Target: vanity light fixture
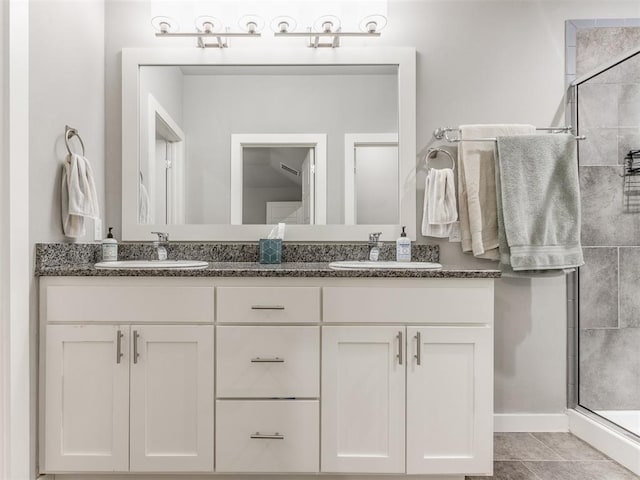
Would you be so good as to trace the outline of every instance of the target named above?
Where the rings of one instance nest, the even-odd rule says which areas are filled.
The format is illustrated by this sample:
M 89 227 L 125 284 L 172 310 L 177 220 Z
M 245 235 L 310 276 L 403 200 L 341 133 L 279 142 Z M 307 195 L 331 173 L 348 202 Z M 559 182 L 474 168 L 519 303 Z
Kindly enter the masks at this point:
M 154 17 L 151 22 L 156 30 L 156 37 L 193 37 L 197 38 L 197 46 L 200 48 L 229 48 L 229 38 L 234 37 L 261 37 L 260 31 L 265 23 L 260 17 L 253 15 L 248 15 L 241 18 L 241 28 L 246 30 L 243 32 L 231 32 L 223 27 L 222 22 L 214 17 L 208 16 L 201 16 L 195 19 L 196 32 L 179 32 L 177 22 L 167 17 Z M 216 41 L 210 42 L 206 41 L 211 38 Z
M 386 17 L 379 15 L 371 15 L 363 18 L 360 24 L 361 32 L 345 32 L 341 31 L 341 23 L 338 17 L 331 15 L 326 15 L 317 19 L 314 23 L 313 27 L 308 27 L 306 32 L 293 32 L 288 28 L 276 30 L 274 35 L 277 37 L 308 37 L 308 47 L 313 48 L 336 48 L 340 46 L 342 37 L 381 37 L 380 31 L 386 26 Z M 327 38 L 330 40 L 322 43 L 320 38 Z

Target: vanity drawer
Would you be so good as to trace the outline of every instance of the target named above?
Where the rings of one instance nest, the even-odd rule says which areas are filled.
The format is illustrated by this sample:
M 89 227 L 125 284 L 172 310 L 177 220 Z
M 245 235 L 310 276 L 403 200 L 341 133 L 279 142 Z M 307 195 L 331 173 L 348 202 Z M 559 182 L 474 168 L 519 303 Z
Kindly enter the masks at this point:
M 255 323 L 297 323 L 316 322 L 320 321 L 320 287 L 219 287 L 217 291 L 217 322 Z
M 429 286 L 411 286 L 327 287 L 323 288 L 323 322 L 354 323 L 404 323 L 471 324 L 476 323 L 489 324 L 493 323 L 493 305 L 494 297 L 492 280 L 484 281 L 480 279 L 447 281 L 440 279 Z
M 47 285 L 45 291 L 44 310 L 47 322 L 113 322 L 126 323 L 130 322 L 141 323 L 214 323 L 214 287 L 170 285 L 172 286 L 110 285 L 76 285 Z
M 319 397 L 319 327 L 279 326 L 219 326 L 217 330 L 217 397 L 247 397 L 254 398 Z
M 319 401 L 281 400 L 247 401 L 243 400 L 218 400 L 216 404 L 217 412 L 216 439 L 216 472 L 258 472 L 262 473 L 281 472 L 319 472 Z

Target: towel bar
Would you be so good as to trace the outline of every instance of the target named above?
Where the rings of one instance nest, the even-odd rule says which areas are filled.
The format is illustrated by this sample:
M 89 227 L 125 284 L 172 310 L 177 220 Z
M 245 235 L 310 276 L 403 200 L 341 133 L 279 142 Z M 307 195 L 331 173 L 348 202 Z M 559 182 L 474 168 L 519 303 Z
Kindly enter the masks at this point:
M 453 138 L 448 135 L 449 132 L 458 131 L 459 133 L 459 128 L 441 127 L 434 130 L 433 137 L 439 140 L 445 140 L 451 143 L 457 143 L 467 141 L 490 141 L 497 142 L 497 138 L 493 137 L 488 138 L 466 139 L 462 139 L 458 137 Z M 552 133 L 566 133 L 572 130 L 572 126 L 567 126 L 565 127 L 540 127 L 535 129 L 538 131 L 548 131 Z M 577 141 L 586 139 L 586 136 L 577 135 L 574 137 Z

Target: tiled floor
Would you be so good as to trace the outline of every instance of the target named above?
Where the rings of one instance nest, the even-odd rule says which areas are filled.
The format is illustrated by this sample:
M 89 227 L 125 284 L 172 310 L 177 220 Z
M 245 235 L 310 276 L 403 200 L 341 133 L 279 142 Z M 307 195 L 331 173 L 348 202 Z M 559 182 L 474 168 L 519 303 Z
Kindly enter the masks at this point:
M 636 480 L 640 478 L 604 455 L 570 433 L 495 433 L 494 438 L 494 475 L 490 477 L 467 477 L 468 480 L 484 480 L 488 479 L 501 480 Z

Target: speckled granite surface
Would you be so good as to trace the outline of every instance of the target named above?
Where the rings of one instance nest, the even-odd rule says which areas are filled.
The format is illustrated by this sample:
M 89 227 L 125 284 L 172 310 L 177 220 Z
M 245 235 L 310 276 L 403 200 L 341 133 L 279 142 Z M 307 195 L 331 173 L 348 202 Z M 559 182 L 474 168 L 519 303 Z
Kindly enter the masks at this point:
M 117 269 L 111 270 L 95 269 L 94 263 L 100 260 L 100 244 L 36 244 L 36 276 L 134 276 L 177 277 L 352 277 L 447 278 L 495 278 L 500 276 L 499 270 L 472 270 L 445 266 L 442 270 L 332 270 L 328 265 L 331 261 L 365 259 L 368 249 L 367 244 L 284 244 L 283 249 L 283 263 L 276 265 L 258 264 L 258 244 L 188 243 L 176 243 L 169 244 L 168 251 L 169 259 L 200 260 L 210 262 L 208 268 L 200 270 L 125 270 Z M 119 260 L 153 259 L 155 251 L 150 243 L 121 243 L 119 247 Z M 412 261 L 439 262 L 439 246 L 414 245 L 412 249 Z M 382 249 L 380 260 L 394 260 L 395 243 L 387 243 Z

